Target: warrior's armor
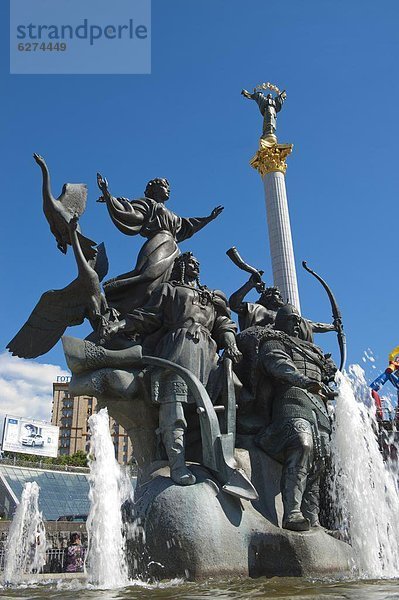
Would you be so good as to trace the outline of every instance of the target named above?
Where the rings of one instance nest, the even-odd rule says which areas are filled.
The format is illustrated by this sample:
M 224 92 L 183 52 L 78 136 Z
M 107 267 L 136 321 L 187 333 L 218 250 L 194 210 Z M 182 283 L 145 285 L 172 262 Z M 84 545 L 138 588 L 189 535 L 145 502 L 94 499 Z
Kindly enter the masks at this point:
M 272 421 L 283 418 L 303 418 L 328 431 L 330 430 L 330 420 L 324 402 L 316 395 L 309 392 L 306 388 L 310 380 L 322 383 L 329 375 L 331 368 L 320 349 L 316 345 L 297 339 L 294 344 L 290 344 L 286 336 L 285 342 L 280 332 L 280 339 L 270 339 L 262 344 L 260 351 L 260 360 L 263 368 L 267 373 L 279 371 L 279 379 L 274 379 L 274 399 L 272 407 Z
M 252 391 L 258 414 L 263 414 L 265 425 L 255 438 L 256 443 L 269 455 L 283 464 L 281 487 L 284 508 L 283 527 L 295 530 L 305 530 L 318 524 L 320 475 L 324 467 L 324 461 L 329 454 L 330 421 L 324 399 L 319 390 L 333 379 L 336 368 L 331 359 L 312 343 L 299 339 L 301 318 L 294 306 L 286 305 L 278 310 L 274 327 L 253 327 L 238 335 L 238 345 L 243 354 L 244 369 L 247 375 L 243 384 Z

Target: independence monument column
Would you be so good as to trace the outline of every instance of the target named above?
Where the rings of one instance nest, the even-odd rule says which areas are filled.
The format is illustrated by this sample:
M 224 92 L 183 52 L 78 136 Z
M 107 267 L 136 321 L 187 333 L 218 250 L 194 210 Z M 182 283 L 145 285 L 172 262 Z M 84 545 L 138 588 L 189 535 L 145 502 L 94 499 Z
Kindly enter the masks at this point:
M 251 166 L 260 172 L 264 185 L 270 248 L 274 285 L 279 288 L 283 299 L 296 306 L 300 313 L 300 306 L 292 239 L 285 182 L 286 159 L 292 151 L 293 144 L 279 144 L 276 135 L 276 115 L 281 109 L 286 97 L 285 91 L 281 92 L 277 87 L 268 82 L 256 87 L 251 95 L 246 89 L 241 92 L 244 97 L 254 100 L 258 105 L 263 118 L 263 131 L 259 143 L 259 149 L 250 162 Z M 272 93 L 265 95 L 260 91 L 268 89 L 277 93 L 274 97 Z

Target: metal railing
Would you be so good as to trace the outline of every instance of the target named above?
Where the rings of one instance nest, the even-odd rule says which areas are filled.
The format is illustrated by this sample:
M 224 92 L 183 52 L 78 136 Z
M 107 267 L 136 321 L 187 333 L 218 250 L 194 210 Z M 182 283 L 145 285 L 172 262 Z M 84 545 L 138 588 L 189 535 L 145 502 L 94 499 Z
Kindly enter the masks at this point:
M 54 548 L 46 550 L 46 562 L 41 571 L 41 573 L 60 573 L 64 572 L 63 566 L 64 562 L 64 556 L 67 548 L 59 549 L 52 549 Z M 5 550 L 0 548 L 0 571 L 4 571 L 5 557 Z
M 63 572 L 64 556 L 66 549 L 65 548 L 61 549 L 50 549 L 46 550 L 46 562 L 42 570 L 43 573 L 59 573 Z

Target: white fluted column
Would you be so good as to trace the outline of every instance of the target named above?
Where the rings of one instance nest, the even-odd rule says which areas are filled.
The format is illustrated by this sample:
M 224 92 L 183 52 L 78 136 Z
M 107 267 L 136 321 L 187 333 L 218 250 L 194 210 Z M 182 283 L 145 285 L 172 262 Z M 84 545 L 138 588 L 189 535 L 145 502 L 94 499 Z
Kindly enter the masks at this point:
M 279 289 L 284 300 L 289 302 L 295 306 L 300 311 L 300 305 L 292 238 L 284 174 L 278 170 L 264 174 L 263 180 L 265 193 L 270 250 L 274 283 Z
M 300 304 L 290 222 L 285 182 L 285 174 L 287 166 L 285 160 L 292 153 L 293 144 L 279 144 L 274 139 L 270 140 L 260 138 L 258 151 L 249 163 L 259 172 L 264 183 L 270 248 L 274 285 L 279 288 L 284 301 L 290 302 L 300 311 Z

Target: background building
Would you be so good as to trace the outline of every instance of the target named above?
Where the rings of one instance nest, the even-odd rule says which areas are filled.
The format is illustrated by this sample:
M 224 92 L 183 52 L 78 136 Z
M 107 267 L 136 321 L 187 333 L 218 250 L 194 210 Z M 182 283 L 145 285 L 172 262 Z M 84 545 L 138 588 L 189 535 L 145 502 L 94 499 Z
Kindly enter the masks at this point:
M 89 494 L 88 469 L 75 467 L 73 471 L 66 471 L 59 466 L 47 465 L 47 468 L 41 469 L 27 463 L 23 467 L 8 463 L 8 461 L 0 461 L 0 517 L 7 520 L 11 520 L 16 507 L 20 501 L 24 485 L 28 482 L 36 482 L 40 487 L 39 508 L 43 515 L 44 520 L 86 520 L 90 506 L 88 495 Z
M 60 427 L 58 451 L 59 455 L 71 455 L 80 450 L 87 453 L 89 449 L 90 434 L 88 426 L 88 418 L 96 411 L 97 400 L 95 397 L 87 396 L 80 396 L 72 397 L 69 393 L 69 383 L 66 381 L 58 381 L 53 384 L 52 424 Z M 131 457 L 132 449 L 132 444 L 125 430 L 114 419 L 110 417 L 110 430 L 113 441 L 115 452 L 115 457 L 120 464 L 127 464 Z M 63 377 L 59 379 L 67 379 Z

